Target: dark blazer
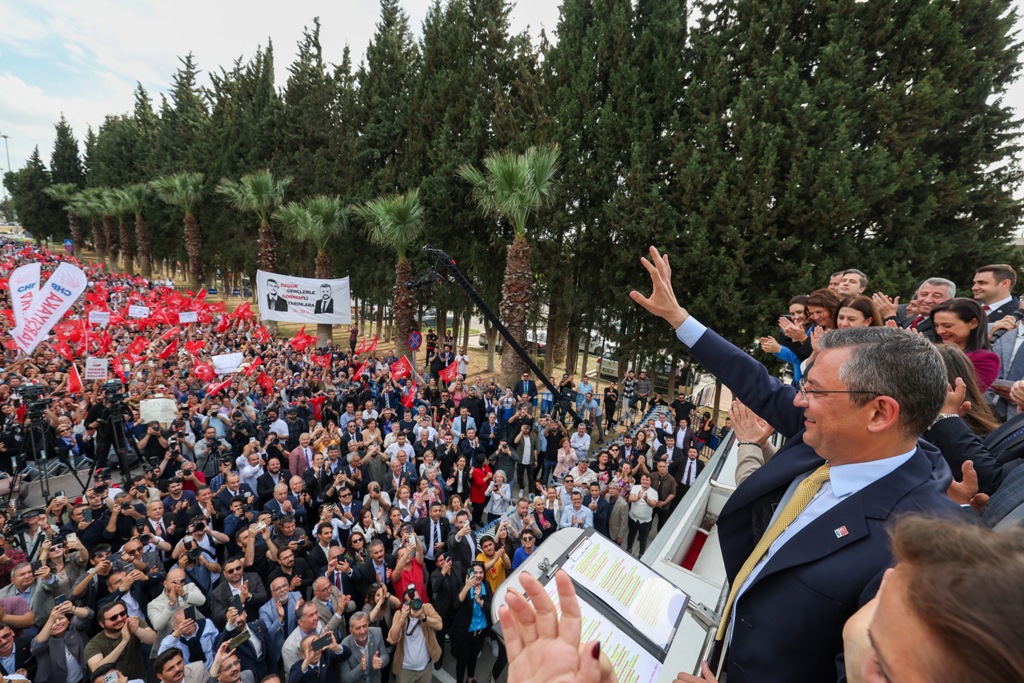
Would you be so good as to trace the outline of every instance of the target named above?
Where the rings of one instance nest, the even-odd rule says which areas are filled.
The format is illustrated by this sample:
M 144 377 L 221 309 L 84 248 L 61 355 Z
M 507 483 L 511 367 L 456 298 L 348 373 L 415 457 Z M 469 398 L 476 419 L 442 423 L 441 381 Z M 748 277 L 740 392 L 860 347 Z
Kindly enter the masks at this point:
M 459 595 L 465 583 L 465 576 L 454 597 L 455 606 L 454 617 L 450 631 L 454 652 L 460 649 L 467 650 L 469 646 L 469 630 L 472 619 L 474 601 L 472 597 L 476 589 L 472 589 L 466 594 L 464 602 L 459 600 Z M 491 607 L 492 597 L 490 587 L 485 579 L 481 584 L 483 591 L 481 596 L 483 603 L 482 609 L 489 628 L 491 625 Z
M 311 570 L 315 576 L 322 576 L 329 562 L 329 558 L 321 547 L 318 541 L 313 546 L 307 553 L 306 558 Z M 331 541 L 330 546 L 336 547 L 339 545 L 336 541 Z
M 482 446 L 488 455 L 495 452 L 497 449 L 502 437 L 502 427 L 497 422 L 492 425 L 488 421 L 484 421 L 478 431 L 478 436 Z
M 674 460 L 669 467 L 669 473 L 675 480 L 678 486 L 676 499 L 680 499 L 690 487 L 685 485 L 681 482 L 685 474 L 688 458 L 684 456 L 681 460 Z M 695 478 L 701 474 L 705 464 L 698 457 L 696 460 L 696 469 Z
M 252 672 L 255 681 L 259 681 L 271 672 L 271 664 L 268 660 L 268 653 L 271 649 L 273 640 L 260 620 L 256 618 L 247 621 L 247 625 L 261 642 L 261 652 L 258 658 L 251 640 L 245 642 L 234 651 L 241 663 L 243 672 L 248 671 Z M 214 651 L 220 648 L 223 643 L 230 640 L 237 635 L 237 631 L 224 631 L 215 639 Z M 263 603 L 257 603 L 253 601 L 257 609 Z
M 261 506 L 273 498 L 273 490 L 276 485 L 271 475 L 266 472 L 257 479 L 257 498 Z M 288 484 L 291 475 L 287 470 L 281 469 L 278 474 L 280 480 L 276 483 L 283 483 Z
M 324 683 L 341 680 L 340 665 L 354 654 L 349 648 L 344 648 L 343 653 L 339 656 L 332 651 L 325 651 L 321 656 L 319 667 L 315 670 L 311 668 L 305 672 L 302 671 L 302 660 L 295 662 L 288 674 L 287 683 Z
M 415 531 L 423 540 L 425 553 L 427 551 L 427 547 L 433 543 L 430 537 L 431 521 L 429 516 L 417 520 L 414 525 Z M 446 545 L 448 536 L 451 530 L 451 524 L 446 516 L 442 515 L 438 521 L 440 529 L 440 539 L 441 543 Z M 436 552 L 434 556 L 436 559 Z
M 450 625 L 454 620 L 455 611 L 458 595 L 465 582 L 466 568 L 453 562 L 451 570 L 447 576 L 438 568 L 431 572 L 428 585 L 431 601 L 437 612 L 442 618 L 446 625 Z
M 468 568 L 479 551 L 479 544 L 475 544 L 475 551 L 471 546 L 466 536 L 459 540 L 456 535 L 457 531 L 454 526 L 447 539 L 448 550 L 454 563 L 461 565 L 464 570 Z
M 931 341 L 936 341 L 937 337 L 930 315 L 923 318 L 915 329 Z M 917 316 L 909 315 L 906 311 L 906 304 L 900 304 L 897 310 L 897 324 L 902 328 L 910 328 Z
M 268 293 L 267 298 L 267 304 L 269 309 L 275 311 L 287 311 L 288 309 L 287 301 L 279 297 L 271 297 Z
M 533 380 L 518 380 L 514 386 L 513 391 L 515 396 L 527 395 L 532 399 L 538 395 L 536 382 Z
M 29 645 L 35 645 L 35 641 L 23 635 L 16 638 L 14 646 L 15 662 L 15 670 L 25 668 L 29 680 L 49 681 L 66 680 L 66 660 L 61 652 L 60 664 L 64 666 L 65 678 L 39 678 L 37 672 L 37 659 L 35 654 L 36 650 Z M 84 642 L 79 644 L 80 657 L 79 661 L 84 662 Z M 6 675 L 15 673 L 13 671 L 6 671 L 2 664 L 0 664 L 0 674 Z M 84 636 L 79 633 L 79 638 L 84 640 Z
M 360 591 L 362 595 L 366 595 L 369 591 L 369 587 L 375 582 L 379 580 L 372 558 L 371 558 L 358 567 L 359 576 L 361 581 Z M 386 568 L 393 570 L 396 564 L 396 560 L 393 554 L 386 554 L 384 561 Z
M 887 530 L 895 516 L 915 512 L 958 517 L 960 508 L 945 495 L 952 474 L 936 448 L 921 440 L 915 454 L 895 471 L 845 499 L 806 526 L 776 552 L 734 605 L 735 626 L 728 652 L 730 683 L 835 680 L 844 675 L 842 629 L 847 619 L 876 592 L 881 573 L 893 563 Z M 755 521 L 770 518 L 770 506 L 796 477 L 817 469 L 824 461 L 803 440 L 803 411 L 792 404 L 796 390 L 772 377 L 761 364 L 708 329 L 690 351 L 698 362 L 731 389 L 736 397 L 788 439 L 775 456 L 740 485 L 727 502 L 718 520 L 724 562 L 729 580 L 734 580 L 764 531 L 755 532 Z M 797 615 L 782 629 L 777 628 L 779 614 Z
M 688 426 L 684 432 L 682 438 L 678 437 L 678 428 L 674 434 L 676 437 L 676 448 L 681 449 L 685 455 L 688 448 L 692 446 L 699 449 L 699 445 L 697 443 L 695 434 L 692 427 Z
M 961 418 L 947 418 L 936 422 L 925 434 L 925 438 L 939 448 L 956 478 L 960 481 L 963 463 L 969 459 L 973 464 L 978 476 L 979 492 L 991 495 L 996 491 L 1010 472 L 1024 461 L 1024 433 L 1013 435 L 1019 430 L 1024 428 L 1024 413 L 1019 413 L 982 439 L 973 433 Z
M 92 619 L 92 614 L 86 619 L 81 619 L 77 616 L 73 617 L 63 637 L 59 638 L 51 637 L 42 643 L 33 638 L 30 645 L 31 655 L 34 656 L 37 668 L 35 673 L 30 672 L 30 680 L 49 681 L 66 681 L 68 674 L 65 653 L 65 647 L 72 657 L 81 662 L 85 662 L 84 650 L 88 639 L 86 631 Z M 16 645 L 20 653 L 24 649 L 20 645 Z
M 210 603 L 210 609 L 209 613 L 218 629 L 223 631 L 225 627 L 225 615 L 232 597 L 232 591 L 226 579 L 222 577 L 209 595 Z M 243 581 L 248 581 L 250 597 L 245 603 L 244 608 L 249 622 L 259 619 L 259 609 L 269 598 L 266 588 L 263 581 L 258 574 L 251 572 L 243 572 Z
M 1011 297 L 1011 300 L 997 308 L 987 312 L 987 315 L 989 324 L 997 322 L 1006 316 L 1013 315 L 1016 311 L 1020 309 L 1020 300 L 1016 297 Z
M 333 313 L 334 311 L 334 301 L 332 297 L 325 303 L 323 299 L 318 299 L 315 305 L 314 314 Z

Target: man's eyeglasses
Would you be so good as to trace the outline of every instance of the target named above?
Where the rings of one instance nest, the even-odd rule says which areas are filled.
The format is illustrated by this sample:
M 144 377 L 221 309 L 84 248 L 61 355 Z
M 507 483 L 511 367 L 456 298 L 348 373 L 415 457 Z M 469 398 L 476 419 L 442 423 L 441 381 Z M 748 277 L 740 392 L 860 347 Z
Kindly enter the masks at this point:
M 798 389 L 800 393 L 802 401 L 808 402 L 808 395 L 844 394 L 860 394 L 869 395 L 877 397 L 883 395 L 879 393 L 865 390 L 822 390 L 806 389 L 806 379 L 801 379 L 798 383 Z
M 107 621 L 116 621 L 127 617 L 127 611 L 122 611 L 118 613 L 113 615 L 107 615 Z

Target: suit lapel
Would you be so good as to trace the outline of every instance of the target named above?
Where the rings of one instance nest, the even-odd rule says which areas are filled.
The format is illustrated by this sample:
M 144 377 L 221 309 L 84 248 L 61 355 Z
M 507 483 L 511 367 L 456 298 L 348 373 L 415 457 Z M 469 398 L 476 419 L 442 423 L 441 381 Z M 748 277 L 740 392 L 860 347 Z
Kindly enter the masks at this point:
M 993 449 L 1008 436 L 1018 429 L 1024 426 L 1024 413 L 1019 413 L 1002 425 L 985 437 L 984 443 L 989 449 Z M 1024 353 L 1018 353 L 1018 356 L 1024 356 Z
M 728 500 L 722 512 L 723 516 L 751 503 L 768 493 L 788 485 L 799 475 L 805 472 L 812 471 L 823 464 L 823 459 L 816 455 L 810 447 L 797 449 L 796 445 L 802 444 L 803 430 L 787 442 L 785 446 L 767 463 L 755 471 L 733 493 Z

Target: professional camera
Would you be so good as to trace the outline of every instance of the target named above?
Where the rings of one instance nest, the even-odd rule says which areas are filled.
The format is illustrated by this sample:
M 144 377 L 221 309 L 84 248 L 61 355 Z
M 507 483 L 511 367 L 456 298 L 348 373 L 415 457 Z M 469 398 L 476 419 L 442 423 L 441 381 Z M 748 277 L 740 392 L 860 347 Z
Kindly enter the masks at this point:
M 26 406 L 29 418 L 39 418 L 53 401 L 53 397 L 42 398 L 45 389 L 42 385 L 36 384 L 28 384 L 21 386 L 19 392 L 22 400 Z
M 118 380 L 114 379 L 103 382 L 100 386 L 104 392 L 104 400 L 107 404 L 112 406 L 123 402 L 126 397 L 124 391 L 124 385 Z

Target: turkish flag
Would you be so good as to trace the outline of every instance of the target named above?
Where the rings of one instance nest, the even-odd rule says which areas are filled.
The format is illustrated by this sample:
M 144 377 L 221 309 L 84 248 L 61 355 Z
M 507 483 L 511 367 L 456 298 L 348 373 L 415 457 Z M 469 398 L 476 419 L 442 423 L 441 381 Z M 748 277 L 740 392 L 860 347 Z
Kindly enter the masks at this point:
M 165 341 L 171 338 L 180 334 L 180 327 L 173 327 L 163 334 L 160 338 L 161 341 Z
M 148 346 L 150 342 L 145 336 L 139 336 L 128 347 L 127 351 L 134 355 L 141 355 Z
M 411 377 L 413 373 L 413 369 L 410 362 L 406 356 L 401 356 L 403 357 L 391 365 L 392 379 L 396 380 Z
M 190 355 L 195 356 L 198 352 L 200 350 L 206 346 L 206 342 L 201 340 L 195 340 L 193 341 L 189 341 L 185 343 L 185 347 Z
M 454 360 L 451 364 L 439 372 L 439 376 L 444 382 L 449 383 L 453 381 L 458 375 L 458 362 Z
M 364 339 L 355 350 L 356 355 L 361 355 L 365 353 L 371 353 L 376 350 L 378 343 L 378 337 L 375 335 L 368 343 L 366 339 Z
M 237 306 L 235 310 L 231 313 L 231 317 L 240 320 L 247 320 L 253 318 L 253 313 L 251 309 L 251 304 L 247 301 Z
M 70 394 L 80 394 L 83 390 L 83 384 L 76 365 L 73 362 L 70 367 L 66 390 Z
M 211 383 L 207 385 L 204 391 L 209 396 L 214 396 L 222 390 L 227 389 L 231 385 L 233 380 L 232 378 L 230 378 L 218 383 Z
M 210 382 L 216 375 L 214 367 L 210 364 L 196 359 L 194 362 L 193 372 L 201 381 Z
M 272 341 L 272 337 L 268 329 L 262 324 L 257 327 L 256 332 L 256 337 L 259 342 L 263 344 L 268 344 Z
M 257 357 L 245 368 L 244 373 L 247 377 L 252 375 L 257 368 L 263 364 L 262 357 Z
M 321 412 L 323 403 L 326 401 L 327 397 L 322 395 L 311 398 L 309 401 L 313 408 L 314 416 L 317 421 L 321 421 Z
M 217 325 L 216 324 L 215 332 L 219 334 L 227 331 L 231 325 L 231 321 L 230 317 L 226 315 L 222 315 Z
M 177 352 L 178 348 L 178 341 L 175 337 L 159 354 L 159 359 L 166 359 L 170 357 Z
M 265 373 L 261 373 L 258 379 L 257 378 L 257 383 L 267 392 L 272 392 L 274 388 L 274 383 L 272 379 Z

